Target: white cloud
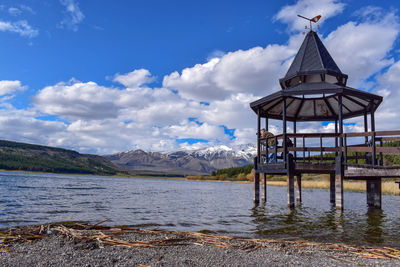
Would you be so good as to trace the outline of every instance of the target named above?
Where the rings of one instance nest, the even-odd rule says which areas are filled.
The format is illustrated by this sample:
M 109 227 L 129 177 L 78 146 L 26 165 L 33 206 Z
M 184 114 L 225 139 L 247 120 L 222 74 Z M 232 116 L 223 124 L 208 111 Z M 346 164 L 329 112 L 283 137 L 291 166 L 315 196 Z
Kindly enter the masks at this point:
M 26 11 L 27 12 L 33 15 L 37 14 L 36 13 L 32 8 L 26 5 L 20 4 L 22 5 L 19 5 L 20 10 Z
M 78 24 L 82 22 L 85 16 L 84 15 L 80 9 L 78 3 L 74 0 L 60 0 L 60 3 L 66 8 L 65 12 L 65 16 L 63 20 L 61 21 L 59 26 L 62 28 L 65 27 L 73 31 L 77 31 L 78 29 Z
M 372 75 L 393 63 L 393 59 L 389 55 L 399 34 L 399 29 L 398 18 L 392 13 L 386 14 L 372 21 L 367 15 L 368 13 L 362 12 L 366 17 L 364 22 L 349 22 L 339 27 L 328 35 L 325 40 L 326 47 L 330 52 L 332 56 L 343 72 L 349 75 L 349 81 L 352 86 L 360 86 L 369 87 L 365 80 Z
M 19 91 L 24 91 L 26 88 L 26 86 L 22 86 L 20 81 L 15 80 L 17 81 L 2 80 L 1 82 L 0 80 L 0 96 L 9 95 Z
M 265 48 L 259 47 L 252 48 L 248 50 L 240 50 L 226 54 L 220 58 L 214 58 L 204 64 L 198 64 L 193 67 L 182 70 L 181 74 L 175 72 L 164 77 L 163 86 L 179 91 L 180 95 L 187 99 L 210 102 L 216 100 L 223 100 L 236 93 L 248 93 L 261 96 L 276 91 L 279 87 L 278 79 L 284 76 L 288 66 L 285 62 L 289 58 L 295 54 L 296 50 L 292 48 L 293 42 L 290 46 L 282 45 L 269 45 Z
M 136 88 L 136 87 L 140 87 L 141 85 L 153 82 L 156 78 L 152 77 L 149 71 L 145 69 L 138 69 L 126 74 L 116 74 L 113 80 L 114 81 L 118 82 L 127 87 Z
M 289 25 L 289 29 L 292 31 L 299 31 L 304 30 L 304 26 L 309 26 L 309 22 L 297 16 L 299 14 L 308 18 L 312 18 L 318 15 L 323 15 L 318 25 L 322 23 L 329 18 L 341 13 L 344 9 L 345 5 L 338 0 L 298 0 L 295 4 L 291 5 L 287 5 L 282 8 L 275 17 L 276 20 L 279 20 Z
M 204 123 L 200 125 L 195 122 L 186 120 L 178 125 L 173 125 L 163 128 L 163 132 L 167 135 L 173 138 L 180 139 L 194 138 L 195 139 L 203 139 L 212 141 L 223 140 L 227 138 L 222 127 L 221 127 L 207 123 Z
M 19 9 L 14 7 L 10 7 L 8 10 L 9 14 L 13 16 L 18 16 L 22 14 L 22 11 Z
M 26 20 L 19 20 L 21 21 L 14 22 L 10 22 L 0 21 L 0 31 L 7 32 L 12 32 L 17 33 L 21 36 L 31 38 L 36 37 L 39 33 L 40 32 L 36 29 L 32 28 L 32 26 L 30 26 Z
M 52 86 L 48 86 L 42 89 L 35 97 L 33 101 L 36 107 L 41 111 L 48 114 L 58 115 L 66 117 L 79 118 L 84 118 L 87 120 L 95 119 L 114 118 L 118 116 L 118 111 L 119 107 L 116 105 L 114 100 L 117 98 L 118 94 L 117 90 L 100 86 L 93 82 L 81 83 L 83 82 L 75 82 L 71 84 L 67 84 L 62 82 Z

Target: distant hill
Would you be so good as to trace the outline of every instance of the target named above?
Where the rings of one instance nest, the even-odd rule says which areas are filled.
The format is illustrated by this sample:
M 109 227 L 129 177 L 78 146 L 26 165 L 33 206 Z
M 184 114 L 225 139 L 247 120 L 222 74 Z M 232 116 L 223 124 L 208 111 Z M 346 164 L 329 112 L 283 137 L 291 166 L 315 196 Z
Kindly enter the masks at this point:
M 116 175 L 120 169 L 108 160 L 100 156 L 85 154 L 81 154 L 72 150 L 22 143 L 0 140 L 0 169 L 9 170 L 34 171 L 40 172 L 63 173 L 85 174 L 108 175 Z
M 211 172 L 220 169 L 243 166 L 253 163 L 253 159 L 256 154 L 256 147 L 251 144 L 232 147 L 228 147 L 223 145 L 219 146 L 215 146 L 197 150 L 184 150 L 167 153 L 152 152 L 148 152 L 141 150 L 136 150 L 103 156 L 115 164 L 125 169 L 139 173 L 150 172 L 184 174 L 211 174 Z

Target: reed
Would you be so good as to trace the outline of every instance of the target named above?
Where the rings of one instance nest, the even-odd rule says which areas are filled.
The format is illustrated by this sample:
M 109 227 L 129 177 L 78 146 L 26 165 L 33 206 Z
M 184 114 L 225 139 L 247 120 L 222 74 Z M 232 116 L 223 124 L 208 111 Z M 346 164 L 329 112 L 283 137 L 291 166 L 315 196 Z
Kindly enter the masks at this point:
M 344 190 L 360 192 L 366 192 L 366 181 L 344 181 Z M 325 180 L 306 180 L 302 182 L 302 187 L 307 188 L 312 188 L 329 189 L 330 185 L 330 182 Z M 385 194 L 396 195 L 400 195 L 400 190 L 397 184 L 393 181 L 382 181 L 382 193 Z M 270 181 L 266 180 L 268 185 L 282 186 L 286 186 L 286 181 Z

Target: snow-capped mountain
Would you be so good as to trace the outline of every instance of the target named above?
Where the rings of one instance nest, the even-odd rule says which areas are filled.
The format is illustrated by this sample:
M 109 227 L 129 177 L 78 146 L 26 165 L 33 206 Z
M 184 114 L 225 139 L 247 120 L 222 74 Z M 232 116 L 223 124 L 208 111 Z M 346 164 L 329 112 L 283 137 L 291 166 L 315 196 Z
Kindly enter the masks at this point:
M 256 147 L 252 144 L 247 144 L 233 147 L 229 147 L 224 145 L 215 146 L 194 150 L 182 150 L 166 153 L 152 152 L 148 152 L 141 150 L 136 150 L 109 155 L 105 157 L 117 165 L 130 170 L 152 172 L 157 172 L 181 174 L 209 174 L 213 171 L 219 169 L 247 165 L 253 162 L 256 152 Z

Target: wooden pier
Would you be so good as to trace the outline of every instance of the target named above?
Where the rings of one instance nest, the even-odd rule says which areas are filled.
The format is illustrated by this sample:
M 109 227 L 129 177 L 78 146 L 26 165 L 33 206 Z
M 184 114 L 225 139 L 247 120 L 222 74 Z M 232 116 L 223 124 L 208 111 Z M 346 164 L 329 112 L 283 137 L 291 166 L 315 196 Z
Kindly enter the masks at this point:
M 368 206 L 378 208 L 382 207 L 381 187 L 382 179 L 394 177 L 400 177 L 400 166 L 386 166 L 385 155 L 400 155 L 400 147 L 396 146 L 400 140 L 400 131 L 375 131 L 375 112 L 384 99 L 380 96 L 346 86 L 348 75 L 342 73 L 328 52 L 315 32 L 310 31 L 305 38 L 285 77 L 279 80 L 281 90 L 251 103 L 250 106 L 257 115 L 257 155 L 254 160 L 255 171 L 254 188 L 255 194 L 254 199 L 255 203 L 260 203 L 260 179 L 262 175 L 263 195 L 263 201 L 267 201 L 266 190 L 266 179 L 269 174 L 287 175 L 288 207 L 295 207 L 295 193 L 297 202 L 301 202 L 301 176 L 307 173 L 328 174 L 330 178 L 330 202 L 335 204 L 337 209 L 343 209 L 343 180 L 348 179 L 366 181 L 367 201 Z M 326 133 L 296 133 L 297 122 L 323 121 L 334 124 L 334 132 Z M 364 125 L 364 132 L 344 132 L 344 120 L 355 117 L 363 117 Z M 268 132 L 270 119 L 282 121 L 282 133 L 271 137 L 263 137 L 261 129 L 262 125 Z M 293 123 L 293 132 L 288 133 L 288 121 Z

